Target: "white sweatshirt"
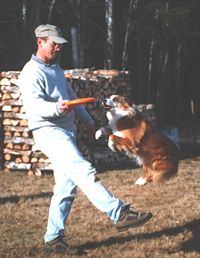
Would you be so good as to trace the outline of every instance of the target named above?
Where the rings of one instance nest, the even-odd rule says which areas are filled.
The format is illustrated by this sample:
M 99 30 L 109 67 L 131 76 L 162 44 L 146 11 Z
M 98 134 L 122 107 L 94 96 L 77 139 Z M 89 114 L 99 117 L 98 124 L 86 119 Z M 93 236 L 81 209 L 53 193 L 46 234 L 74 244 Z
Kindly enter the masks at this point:
M 29 130 L 33 130 L 41 127 L 48 126 L 53 126 L 60 127 L 65 129 L 74 130 L 76 129 L 74 122 L 74 112 L 78 117 L 79 119 L 87 125 L 93 124 L 93 121 L 91 117 L 88 113 L 83 105 L 81 105 L 74 107 L 72 112 L 68 113 L 61 113 L 58 107 L 57 102 L 63 100 L 69 100 L 76 99 L 77 95 L 69 85 L 59 64 L 56 63 L 52 64 L 47 64 L 45 63 L 34 55 L 32 55 L 30 61 L 26 63 L 22 70 L 20 74 L 20 88 L 22 95 L 22 99 L 23 103 L 28 119 Z

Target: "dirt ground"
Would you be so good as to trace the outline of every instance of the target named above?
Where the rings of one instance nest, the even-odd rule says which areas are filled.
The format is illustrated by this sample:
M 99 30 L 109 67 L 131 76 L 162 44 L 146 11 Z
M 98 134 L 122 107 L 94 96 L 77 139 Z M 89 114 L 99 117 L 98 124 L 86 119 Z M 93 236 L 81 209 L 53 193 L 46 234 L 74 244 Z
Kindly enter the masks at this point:
M 69 243 L 74 246 L 78 246 L 82 250 L 81 257 L 102 258 L 120 258 L 124 257 L 129 258 L 177 258 L 196 258 L 200 257 L 200 148 L 199 144 L 194 145 L 190 143 L 186 143 L 181 146 L 182 152 L 178 175 L 166 183 L 161 185 L 150 184 L 142 187 L 134 185 L 134 181 L 140 176 L 141 172 L 140 168 L 113 170 L 102 172 L 99 175 L 104 185 L 115 195 L 138 209 L 151 211 L 154 215 L 151 221 L 144 226 L 121 233 L 118 233 L 111 221 L 91 204 L 82 192 L 78 189 L 77 196 L 73 205 L 71 215 L 66 226 L 66 236 Z M 39 258 L 54 257 L 67 257 L 69 256 L 50 255 L 45 254 L 43 247 L 43 236 L 46 227 L 50 198 L 52 194 L 53 182 L 52 174 L 45 174 L 40 177 L 34 176 L 30 177 L 24 172 L 15 171 L 10 173 L 0 172 L 0 187 L 1 191 L 0 196 L 0 231 L 1 235 L 0 240 L 0 258 L 14 258 L 35 257 Z

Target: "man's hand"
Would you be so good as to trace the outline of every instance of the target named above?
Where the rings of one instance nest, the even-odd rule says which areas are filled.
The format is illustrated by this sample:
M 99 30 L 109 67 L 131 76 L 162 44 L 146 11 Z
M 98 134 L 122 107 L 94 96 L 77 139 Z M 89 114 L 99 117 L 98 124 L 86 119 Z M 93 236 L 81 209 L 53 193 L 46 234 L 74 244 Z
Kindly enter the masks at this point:
M 61 113 L 67 113 L 72 111 L 72 107 L 67 106 L 66 104 L 66 100 L 63 100 L 58 102 L 58 107 Z

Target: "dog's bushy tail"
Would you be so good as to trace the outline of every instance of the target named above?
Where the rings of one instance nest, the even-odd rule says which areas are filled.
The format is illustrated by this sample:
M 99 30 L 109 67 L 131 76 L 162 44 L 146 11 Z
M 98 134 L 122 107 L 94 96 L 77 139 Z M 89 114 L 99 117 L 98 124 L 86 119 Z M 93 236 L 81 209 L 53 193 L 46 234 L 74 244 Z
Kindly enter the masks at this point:
M 162 162 L 159 162 L 154 166 L 154 170 L 151 176 L 153 182 L 162 183 L 168 180 L 176 175 L 178 171 L 178 162 L 171 162 L 162 164 Z

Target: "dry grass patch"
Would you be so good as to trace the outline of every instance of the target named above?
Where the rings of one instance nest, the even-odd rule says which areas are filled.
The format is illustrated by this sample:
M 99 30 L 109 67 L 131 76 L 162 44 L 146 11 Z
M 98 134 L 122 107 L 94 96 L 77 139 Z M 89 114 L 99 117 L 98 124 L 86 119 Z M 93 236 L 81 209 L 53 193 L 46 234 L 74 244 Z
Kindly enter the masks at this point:
M 154 215 L 153 219 L 147 224 L 139 228 L 130 230 L 122 233 L 117 233 L 113 224 L 108 218 L 94 207 L 79 189 L 66 228 L 66 235 L 70 244 L 81 247 L 84 251 L 81 257 L 102 258 L 119 258 L 123 257 L 130 258 L 166 258 L 170 257 L 175 258 L 195 258 L 200 257 L 200 155 L 195 158 L 190 158 L 181 161 L 178 176 L 169 181 L 163 185 L 155 185 L 151 184 L 141 187 L 134 185 L 134 182 L 140 174 L 140 169 L 129 169 L 108 171 L 98 174 L 102 181 L 108 188 L 115 195 L 138 209 L 151 211 Z M 0 203 L 1 208 L 0 217 L 1 232 L 0 251 L 0 257 L 13 258 L 35 257 L 39 258 L 46 257 L 65 257 L 57 255 L 52 256 L 46 255 L 43 251 L 43 236 L 46 227 L 50 198 L 52 194 L 53 180 L 52 175 L 44 175 L 41 177 L 29 177 L 25 172 L 19 172 L 3 173 L 0 173 L 0 184 L 1 188 Z

